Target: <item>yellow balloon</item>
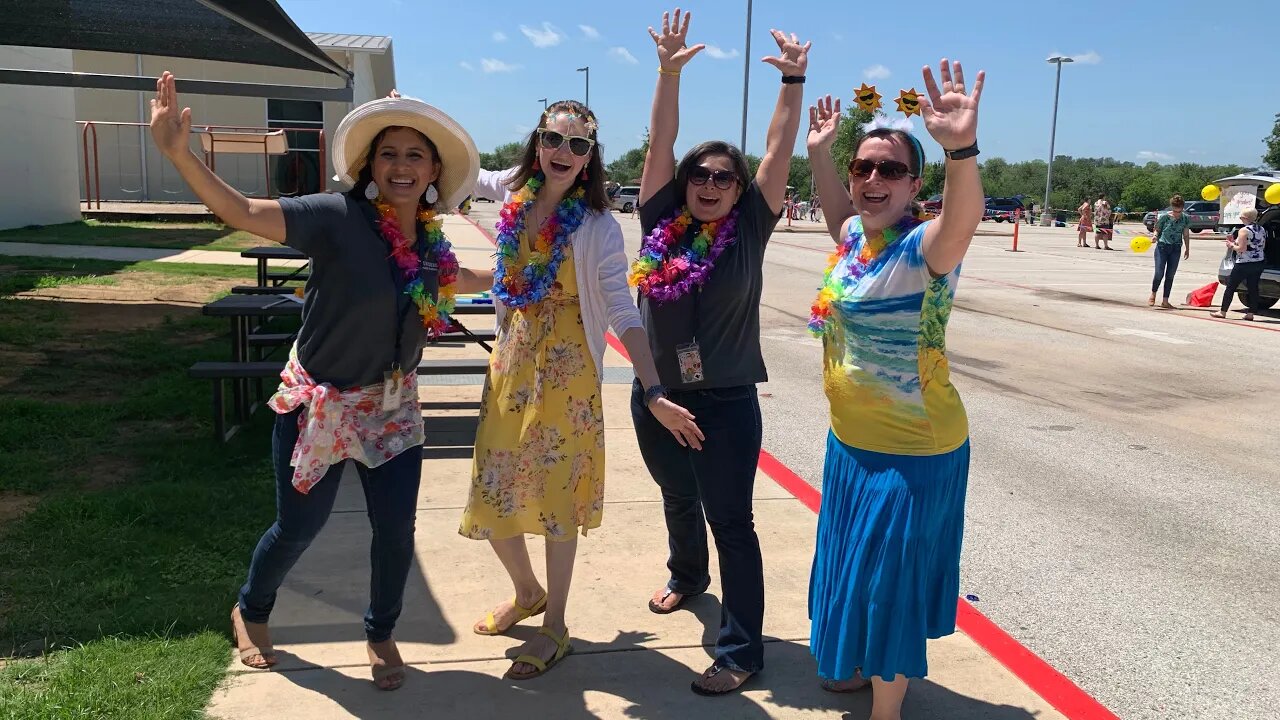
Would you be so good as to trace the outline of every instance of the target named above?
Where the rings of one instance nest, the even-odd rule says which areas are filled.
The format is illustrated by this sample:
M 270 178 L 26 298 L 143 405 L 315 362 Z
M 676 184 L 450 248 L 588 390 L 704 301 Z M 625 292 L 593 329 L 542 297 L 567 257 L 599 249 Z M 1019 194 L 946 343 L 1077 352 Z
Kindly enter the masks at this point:
M 1276 205 L 1280 204 L 1280 183 L 1273 184 L 1267 188 L 1264 194 L 1264 198 L 1268 204 Z
M 1130 247 L 1133 252 L 1138 253 L 1145 253 L 1152 245 L 1152 239 L 1144 236 L 1136 236 L 1131 241 Z
M 1202 188 L 1201 194 L 1204 201 L 1216 201 L 1220 196 L 1220 189 L 1217 185 L 1209 184 Z

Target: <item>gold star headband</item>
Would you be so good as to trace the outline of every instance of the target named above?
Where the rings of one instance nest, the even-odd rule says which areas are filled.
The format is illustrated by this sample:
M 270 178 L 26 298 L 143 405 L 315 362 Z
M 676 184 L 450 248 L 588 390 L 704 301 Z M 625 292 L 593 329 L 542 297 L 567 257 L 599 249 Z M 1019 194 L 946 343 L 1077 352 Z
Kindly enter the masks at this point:
M 561 110 L 552 111 L 552 110 L 545 111 L 545 118 L 548 123 L 558 118 L 571 121 L 576 120 L 584 120 L 584 126 L 588 131 L 593 133 L 598 130 L 598 125 L 595 120 L 588 115 L 581 115 L 572 112 Z

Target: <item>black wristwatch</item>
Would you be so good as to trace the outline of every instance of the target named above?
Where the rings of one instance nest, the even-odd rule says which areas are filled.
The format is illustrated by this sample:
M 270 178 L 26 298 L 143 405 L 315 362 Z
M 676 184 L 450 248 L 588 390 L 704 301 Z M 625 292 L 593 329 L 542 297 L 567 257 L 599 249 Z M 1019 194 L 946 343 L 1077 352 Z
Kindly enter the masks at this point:
M 644 405 L 647 409 L 654 399 L 661 397 L 666 397 L 668 392 L 666 387 L 660 384 L 654 384 L 645 391 L 644 398 Z
M 973 144 L 967 147 L 955 150 L 944 150 L 945 156 L 951 160 L 961 160 L 977 156 L 980 152 L 976 140 Z
M 805 76 L 802 75 L 798 76 L 793 76 L 784 75 L 782 78 L 782 84 L 805 84 Z

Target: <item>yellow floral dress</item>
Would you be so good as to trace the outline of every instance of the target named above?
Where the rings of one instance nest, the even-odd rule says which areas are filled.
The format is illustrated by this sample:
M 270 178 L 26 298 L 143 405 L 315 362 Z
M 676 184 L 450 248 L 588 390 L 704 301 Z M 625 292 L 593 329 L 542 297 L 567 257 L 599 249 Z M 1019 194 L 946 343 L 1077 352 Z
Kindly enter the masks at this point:
M 567 540 L 600 525 L 602 519 L 605 458 L 600 376 L 589 349 L 581 316 L 572 254 L 567 251 L 552 290 L 542 302 L 519 309 L 508 309 L 499 328 L 484 387 L 475 447 L 472 484 L 459 532 L 471 539 L 504 539 L 526 534 L 544 535 L 551 540 Z M 518 268 L 528 263 L 529 247 L 523 243 Z

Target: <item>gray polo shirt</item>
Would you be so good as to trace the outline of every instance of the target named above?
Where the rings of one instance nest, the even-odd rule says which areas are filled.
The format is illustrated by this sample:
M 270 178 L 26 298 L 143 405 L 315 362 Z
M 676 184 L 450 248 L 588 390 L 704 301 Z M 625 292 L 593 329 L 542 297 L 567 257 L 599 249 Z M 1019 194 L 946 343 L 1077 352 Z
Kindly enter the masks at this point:
M 306 284 L 301 328 L 297 342 L 299 361 L 318 383 L 328 382 L 343 390 L 380 382 L 396 360 L 397 327 L 401 328 L 399 364 L 407 372 L 416 371 L 427 336 L 410 297 L 403 293 L 406 282 L 390 257 L 390 246 L 377 229 L 377 213 L 369 201 L 346 194 L 329 193 L 279 199 L 286 223 L 285 244 L 306 254 L 311 260 L 310 276 Z M 433 298 L 438 288 L 438 272 L 435 263 L 424 259 L 422 278 Z
M 766 382 L 768 378 L 760 347 L 759 307 L 763 285 L 762 268 L 767 241 L 781 216 L 771 210 L 754 180 L 738 200 L 737 240 L 721 254 L 704 285 L 675 301 L 659 304 L 640 294 L 639 307 L 662 384 L 669 388 L 682 390 L 723 388 Z M 647 236 L 661 220 L 676 214 L 684 205 L 683 192 L 678 192 L 673 179 L 639 209 L 643 233 Z M 687 384 L 681 382 L 676 347 L 693 341 L 696 337 L 703 364 L 704 381 Z M 687 247 L 700 230 L 700 223 L 694 222 L 690 226 L 681 246 Z

